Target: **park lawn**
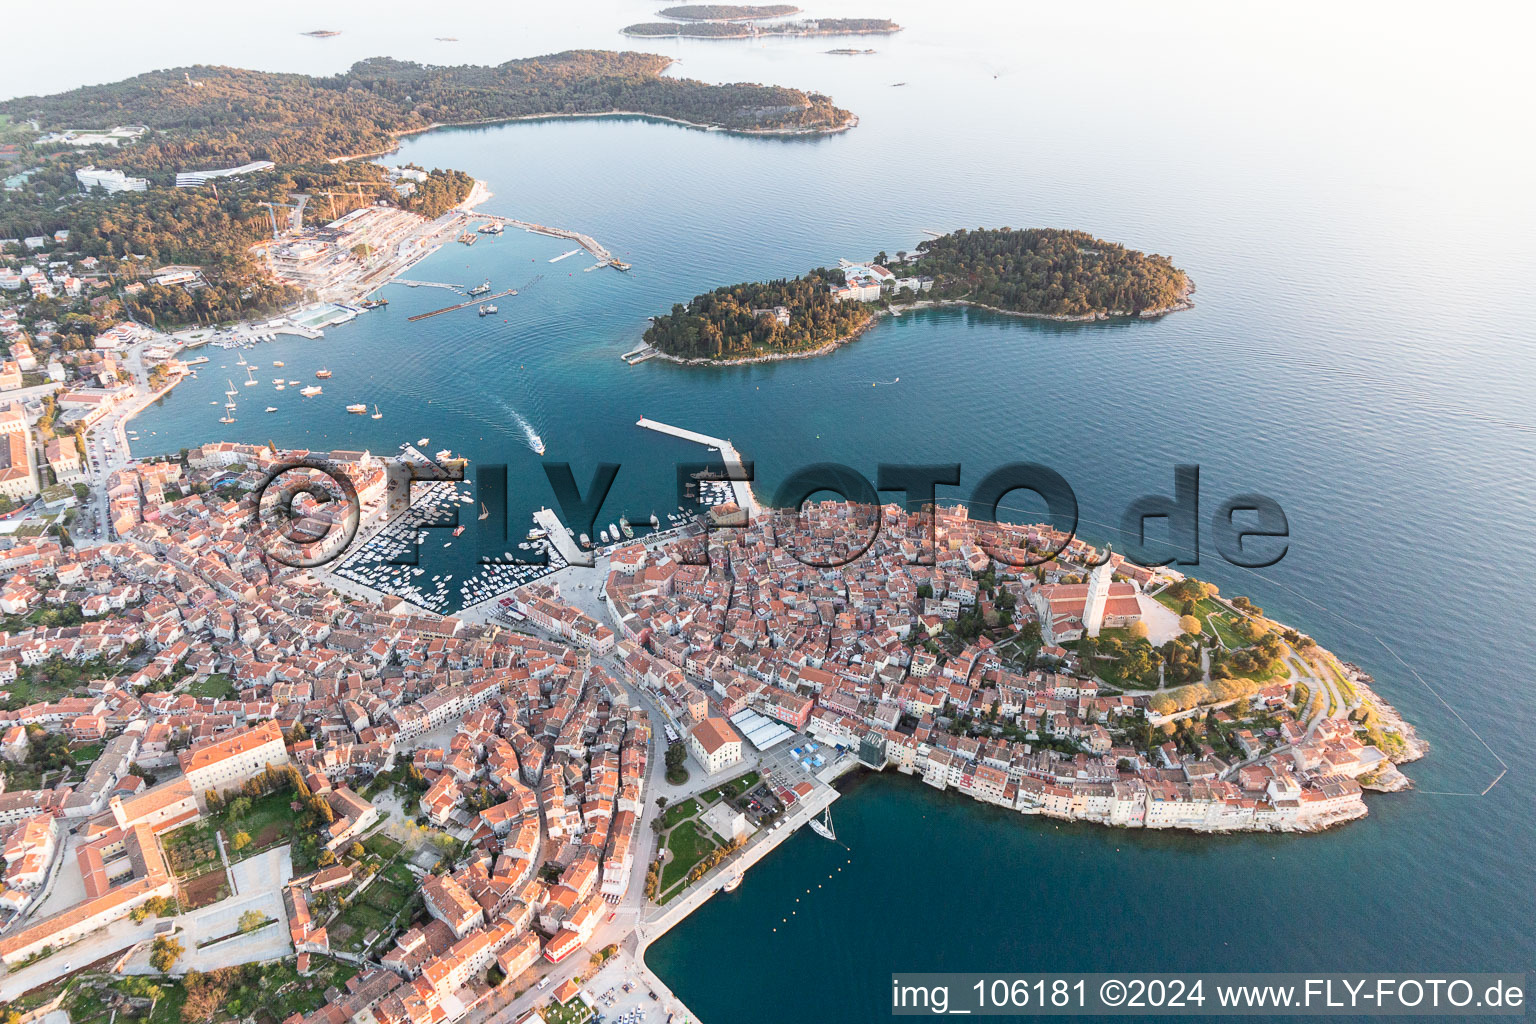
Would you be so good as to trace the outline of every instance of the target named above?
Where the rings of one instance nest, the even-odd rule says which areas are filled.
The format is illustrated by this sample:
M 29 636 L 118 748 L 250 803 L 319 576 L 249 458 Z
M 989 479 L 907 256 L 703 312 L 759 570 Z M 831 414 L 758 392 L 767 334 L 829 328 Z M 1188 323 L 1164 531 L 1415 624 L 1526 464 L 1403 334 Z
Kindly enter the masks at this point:
M 1261 683 L 1265 683 L 1288 677 L 1288 673 L 1283 659 L 1277 659 L 1267 670 L 1259 671 L 1233 672 L 1234 677 L 1252 680 Z
M 1360 701 L 1354 686 L 1343 673 L 1333 658 L 1324 657 L 1323 661 L 1332 675 L 1337 686 L 1341 697 L 1346 703 L 1356 704 Z
M 592 1009 L 579 997 L 575 997 L 569 1003 L 561 1004 L 553 1001 L 544 1009 L 540 1012 L 548 1024 L 582 1024 L 592 1016 Z
M 698 813 L 700 806 L 698 800 L 690 798 L 681 803 L 668 806 L 663 812 L 663 828 L 671 828 Z
M 151 1012 L 147 1018 L 142 1018 L 145 1024 L 181 1024 L 181 1010 L 186 997 L 185 989 L 181 983 L 168 978 L 155 978 L 155 983 L 161 990 L 162 994 L 155 1002 Z M 127 995 L 127 990 L 123 981 L 112 982 L 111 987 Z
M 399 883 L 387 874 L 371 883 L 359 898 L 382 912 L 391 916 L 408 902 L 415 889 L 414 879 L 407 883 Z
M 723 787 L 727 796 L 734 800 L 743 795 L 760 781 L 760 774 L 755 770 L 747 773 L 728 783 Z
M 230 677 L 221 673 L 215 673 L 200 681 L 192 684 L 188 687 L 186 692 L 194 696 L 218 699 L 232 699 L 238 694 Z
M 1237 635 L 1232 625 L 1232 613 L 1210 598 L 1204 598 L 1194 606 L 1195 614 L 1206 630 L 1215 634 L 1229 649 L 1242 649 L 1252 645 Z M 1157 601 L 1177 614 L 1182 614 L 1183 603 L 1169 595 L 1166 587 L 1154 596 Z
M 72 750 L 72 755 L 77 764 L 90 764 L 100 757 L 105 744 L 97 741 Z
M 418 882 L 405 863 L 398 862 L 391 865 L 384 873 L 384 879 L 390 884 L 404 890 L 407 896 L 418 887 Z
M 317 956 L 312 961 L 310 978 L 300 978 L 291 960 L 263 965 L 263 987 L 275 990 L 277 994 L 269 997 L 262 1010 L 275 1022 L 281 1022 L 294 1013 L 309 1014 L 325 1004 L 324 992 L 329 986 L 343 989 L 347 981 L 358 972 L 358 967 L 342 961 Z
M 364 841 L 364 847 L 367 852 L 376 856 L 385 861 L 393 859 L 401 849 L 401 844 L 381 832 L 375 834 Z
M 685 880 L 690 870 L 717 845 L 704 832 L 697 822 L 689 821 L 677 827 L 667 837 L 667 847 L 674 857 L 663 867 L 659 889 L 663 894 L 679 882 Z
M 245 859 L 273 846 L 290 841 L 295 828 L 294 815 L 290 807 L 294 796 L 285 789 L 251 800 L 251 811 L 236 820 L 226 808 L 211 819 L 224 831 L 227 852 L 232 862 Z M 236 833 L 244 831 L 253 841 L 243 850 L 236 853 L 233 844 Z
M 363 951 L 365 935 L 371 930 L 384 934 L 391 926 L 392 914 L 382 911 L 364 899 L 355 901 L 342 911 L 330 933 L 334 936 L 338 926 L 347 933 L 341 944 L 344 950 L 350 952 Z

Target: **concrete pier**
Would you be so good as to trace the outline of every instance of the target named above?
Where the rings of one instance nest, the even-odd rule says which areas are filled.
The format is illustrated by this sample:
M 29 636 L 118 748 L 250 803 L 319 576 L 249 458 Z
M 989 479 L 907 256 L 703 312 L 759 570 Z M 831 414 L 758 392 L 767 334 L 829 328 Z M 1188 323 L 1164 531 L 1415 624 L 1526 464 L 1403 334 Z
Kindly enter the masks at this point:
M 590 555 L 581 551 L 576 540 L 567 533 L 566 528 L 554 511 L 547 507 L 542 507 L 534 513 L 534 520 L 547 534 L 550 541 L 568 564 L 577 565 L 586 563 Z
M 593 238 L 583 233 L 561 228 L 553 227 L 502 216 L 487 214 L 475 214 L 473 219 L 480 219 L 490 222 L 517 227 L 529 232 L 575 241 L 596 258 L 600 262 L 595 266 L 610 266 L 620 270 L 629 270 L 629 265 L 615 256 Z M 567 253 L 555 259 L 561 259 L 571 254 Z
M 739 454 L 729 440 L 713 437 L 643 417 L 636 422 L 638 426 L 718 449 L 722 460 L 731 476 L 740 475 L 742 461 Z M 749 482 L 741 480 L 732 480 L 731 485 L 738 507 L 751 513 L 756 513 L 762 509 L 754 497 Z

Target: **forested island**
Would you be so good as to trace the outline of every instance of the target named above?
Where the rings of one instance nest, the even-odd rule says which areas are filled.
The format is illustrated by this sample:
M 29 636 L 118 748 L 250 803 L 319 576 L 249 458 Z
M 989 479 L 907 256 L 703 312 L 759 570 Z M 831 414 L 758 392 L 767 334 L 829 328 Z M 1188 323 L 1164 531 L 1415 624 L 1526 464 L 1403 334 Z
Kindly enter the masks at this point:
M 800 13 L 800 8 L 790 5 L 736 5 L 714 4 L 693 4 L 669 7 L 657 12 L 659 16 L 686 21 L 741 21 L 759 19 L 778 18 Z
M 891 269 L 898 279 L 920 276 L 932 276 L 931 298 L 959 300 L 1008 312 L 1066 319 L 1089 319 L 1130 315 L 1151 316 L 1187 307 L 1192 285 L 1187 275 L 1163 255 L 1149 255 L 1074 229 L 963 229 L 919 244 L 917 253 L 909 258 L 900 252 Z
M 731 39 L 770 36 L 812 36 L 889 34 L 901 31 L 901 26 L 888 19 L 858 18 L 823 18 L 790 22 L 748 23 L 728 21 L 653 22 L 632 24 L 623 29 L 624 34 L 639 37 L 673 37 Z
M 341 158 L 389 152 L 400 135 L 450 123 L 484 123 L 524 117 L 635 113 L 743 132 L 792 133 L 840 130 L 854 119 L 825 96 L 788 88 L 750 84 L 718 85 L 661 76 L 672 59 L 657 54 L 569 51 L 497 65 L 438 67 L 375 57 L 330 78 L 202 66 L 151 72 L 121 82 L 0 102 L 0 123 L 37 126 L 11 132 L 25 174 L 14 189 L 0 191 L 0 238 L 49 237 L 68 230 L 71 250 L 96 258 L 118 284 L 140 278 L 162 264 L 198 265 L 208 285 L 191 295 L 179 287 L 143 286 L 95 303 L 99 321 L 123 311 L 157 323 L 209 322 L 274 311 L 298 298 L 293 289 L 269 279 L 248 249 L 271 233 L 267 204 L 290 204 L 292 195 L 335 192 L 308 208 L 306 219 L 336 217 L 360 206 L 382 201 L 434 218 L 467 198 L 474 179 L 460 170 L 433 170 L 404 197 L 388 184 L 382 166 Z M 111 149 L 81 149 L 66 141 L 46 142 L 50 132 L 113 125 L 143 126 L 146 130 Z M 82 192 L 75 171 L 97 163 L 145 180 L 143 191 Z M 239 167 L 266 160 L 276 166 L 195 188 L 176 188 L 176 173 Z M 35 304 L 45 311 L 68 304 L 61 298 Z
M 921 243 L 915 253 L 898 252 L 892 261 L 882 251 L 872 262 L 836 270 L 817 269 L 795 279 L 726 286 L 704 294 L 655 318 L 643 339 L 665 357 L 676 360 L 735 361 L 792 357 L 825 351 L 856 336 L 885 310 L 965 303 L 1009 314 L 1066 320 L 1090 320 L 1121 316 L 1149 317 L 1189 307 L 1193 282 L 1165 256 L 1139 252 L 1079 230 L 1002 228 L 961 230 Z
M 842 271 L 818 269 L 796 278 L 726 286 L 696 297 L 686 305 L 675 305 L 670 313 L 654 318 L 643 339 L 665 355 L 680 359 L 735 360 L 812 350 L 841 342 L 856 335 L 874 320 L 874 309 L 862 303 L 837 301 L 832 289 L 845 283 Z

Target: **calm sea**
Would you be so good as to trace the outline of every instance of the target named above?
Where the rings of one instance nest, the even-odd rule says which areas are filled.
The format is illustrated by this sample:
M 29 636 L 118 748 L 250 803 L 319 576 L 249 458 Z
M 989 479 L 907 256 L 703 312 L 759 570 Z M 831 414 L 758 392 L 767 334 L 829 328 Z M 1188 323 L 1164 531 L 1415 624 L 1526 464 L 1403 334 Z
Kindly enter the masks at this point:
M 405 142 L 398 159 L 469 170 L 493 185 L 489 211 L 590 232 L 635 268 L 586 272 L 585 254 L 549 264 L 569 244 L 519 233 L 440 251 L 413 278 L 523 288 L 494 318 L 455 313 L 409 325 L 405 316 L 451 302 L 447 292 L 388 287 L 391 305 L 312 342 L 284 341 L 257 349 L 258 380 L 333 370 L 318 400 L 264 388 L 227 430 L 214 421 L 235 360 L 221 357 L 136 423 L 145 453 L 221 438 L 384 451 L 423 435 L 480 463 L 507 462 L 515 513 L 551 500 L 516 417 L 527 419 L 583 485 L 598 460 L 623 463 L 604 521 L 673 507 L 672 465 L 701 451 L 633 427 L 641 415 L 732 438 L 768 487 L 807 461 L 844 461 L 872 477 L 878 461 L 961 461 L 963 498 L 989 468 L 1022 458 L 1052 465 L 1076 488 L 1089 536 L 1101 536 L 1135 496 L 1170 491 L 1175 463 L 1199 463 L 1206 510 L 1230 494 L 1258 490 L 1281 502 L 1293 531 L 1288 557 L 1262 574 L 1221 564 L 1210 544 L 1198 573 L 1261 605 L 1367 669 L 1434 747 L 1410 772 L 1424 792 L 1370 798 L 1371 817 L 1321 837 L 1185 838 L 1043 824 L 888 777 L 857 781 L 835 812 L 849 852 L 800 835 L 653 948 L 650 962 L 706 1021 L 885 1020 L 885 978 L 898 969 L 1534 969 L 1532 787 L 1524 756 L 1536 743 L 1531 684 L 1536 342 L 1530 311 L 1533 159 L 1520 114 L 1534 83 L 1515 27 L 1457 12 L 1312 4 L 1248 13 L 1224 4 L 989 6 L 831 3 L 810 13 L 890 15 L 910 28 L 891 40 L 649 43 L 681 58 L 680 74 L 821 88 L 862 117 L 856 131 L 818 140 L 749 139 L 634 120 L 554 121 L 439 132 Z M 1174 258 L 1198 282 L 1197 309 L 1155 322 L 1059 327 L 951 310 L 893 320 L 822 359 L 714 371 L 620 362 L 653 314 L 710 287 L 916 247 L 925 232 L 981 225 L 1076 227 Z M 175 42 L 131 25 L 91 78 L 197 60 L 324 72 L 373 53 L 440 62 L 493 61 L 569 46 L 623 47 L 617 27 L 649 16 L 653 3 L 611 2 L 582 19 L 464 4 L 450 22 L 266 18 L 245 37 L 216 23 Z M 75 85 L 82 65 L 28 67 L 25 54 L 0 82 L 10 93 Z M 428 544 L 429 572 L 467 572 L 477 525 L 450 551 Z M 1473 730 L 1514 767 L 1489 795 L 1477 794 L 1500 770 Z M 344 414 L 352 400 L 380 405 L 381 421 Z M 825 55 L 838 45 L 874 46 L 872 56 Z M 325 42 L 296 36 L 310 27 L 345 30 Z

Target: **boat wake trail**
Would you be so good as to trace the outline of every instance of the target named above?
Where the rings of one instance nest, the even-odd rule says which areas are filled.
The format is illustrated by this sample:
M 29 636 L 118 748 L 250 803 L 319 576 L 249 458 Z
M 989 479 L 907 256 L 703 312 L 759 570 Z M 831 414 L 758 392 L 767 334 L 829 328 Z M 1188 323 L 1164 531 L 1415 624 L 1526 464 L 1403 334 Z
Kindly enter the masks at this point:
M 543 455 L 547 449 L 542 438 L 530 422 L 526 418 L 504 401 L 498 399 L 498 402 L 506 413 L 511 417 L 524 435 L 524 439 L 530 450 L 539 455 Z

